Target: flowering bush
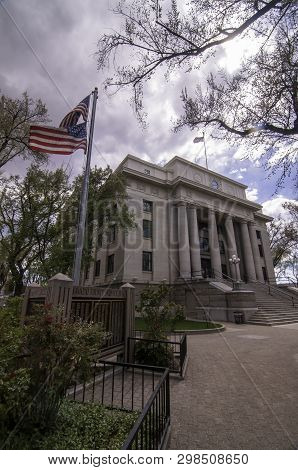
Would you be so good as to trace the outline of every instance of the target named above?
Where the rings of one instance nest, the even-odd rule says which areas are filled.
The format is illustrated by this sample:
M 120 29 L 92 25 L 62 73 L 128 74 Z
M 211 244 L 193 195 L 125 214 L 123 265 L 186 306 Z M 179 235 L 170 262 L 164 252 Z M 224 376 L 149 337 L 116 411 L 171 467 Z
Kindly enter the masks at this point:
M 58 412 L 67 389 L 70 385 L 75 374 L 78 379 L 87 380 L 90 374 L 95 354 L 99 355 L 104 335 L 101 325 L 75 322 L 56 322 L 57 318 L 61 317 L 61 312 L 49 307 L 28 318 L 26 323 L 21 329 L 18 315 L 9 315 L 11 307 L 2 308 L 0 317 L 1 327 L 0 338 L 1 342 L 0 351 L 0 396 L 1 400 L 0 415 L 2 425 L 1 433 L 13 437 L 13 433 L 20 429 L 30 432 L 42 432 L 55 424 Z

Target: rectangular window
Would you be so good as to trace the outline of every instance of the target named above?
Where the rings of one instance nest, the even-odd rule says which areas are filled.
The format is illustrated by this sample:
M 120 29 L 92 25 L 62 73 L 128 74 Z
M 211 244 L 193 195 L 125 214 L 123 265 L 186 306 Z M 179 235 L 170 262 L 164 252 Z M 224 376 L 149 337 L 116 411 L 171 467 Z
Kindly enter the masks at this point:
M 100 275 L 100 271 L 101 261 L 99 260 L 97 260 L 95 264 L 95 277 L 101 276 Z
M 146 238 L 152 238 L 152 221 L 150 220 L 143 219 L 143 237 Z
M 200 238 L 200 249 L 205 252 L 208 252 L 209 250 L 209 242 L 208 238 L 203 237 L 205 238 Z
M 143 271 L 152 271 L 152 252 L 145 252 L 144 250 L 142 260 L 142 265 Z
M 219 240 L 220 254 L 225 254 L 225 249 L 223 240 Z
M 152 205 L 153 205 L 152 201 L 144 200 L 143 201 L 143 211 L 152 213 Z
M 267 282 L 268 278 L 266 268 L 264 267 L 262 267 L 264 281 Z
M 108 234 L 108 243 L 111 243 L 115 241 L 116 239 L 116 225 L 114 225 L 109 229 Z
M 256 230 L 256 233 L 257 239 L 261 240 L 261 232 L 258 230 Z
M 110 274 L 114 272 L 114 254 L 113 254 L 109 256 L 108 255 L 107 262 L 107 274 Z
M 263 252 L 263 248 L 262 245 L 259 244 L 258 246 L 259 250 L 260 257 L 263 257 L 264 256 Z

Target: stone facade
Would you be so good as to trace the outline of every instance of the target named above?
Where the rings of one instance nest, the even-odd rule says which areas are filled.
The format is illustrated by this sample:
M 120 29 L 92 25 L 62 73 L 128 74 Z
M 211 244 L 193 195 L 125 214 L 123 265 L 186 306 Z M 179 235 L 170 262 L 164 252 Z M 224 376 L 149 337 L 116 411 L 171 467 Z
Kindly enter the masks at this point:
M 96 262 L 92 264 L 84 281 L 86 285 L 105 285 L 129 282 L 140 288 L 149 282 L 153 284 L 163 282 L 173 285 L 186 281 L 193 283 L 202 284 L 211 279 L 241 279 L 245 282 L 250 281 L 266 281 L 275 282 L 274 272 L 266 224 L 271 218 L 263 214 L 261 205 L 247 200 L 245 192 L 246 186 L 238 182 L 209 170 L 179 157 L 175 157 L 162 167 L 144 161 L 128 154 L 116 170 L 124 173 L 127 184 L 127 206 L 134 212 L 136 228 L 126 233 L 119 231 L 111 236 L 106 234 L 98 241 L 95 236 L 94 247 Z M 233 265 L 229 261 L 233 254 L 240 258 L 240 265 Z

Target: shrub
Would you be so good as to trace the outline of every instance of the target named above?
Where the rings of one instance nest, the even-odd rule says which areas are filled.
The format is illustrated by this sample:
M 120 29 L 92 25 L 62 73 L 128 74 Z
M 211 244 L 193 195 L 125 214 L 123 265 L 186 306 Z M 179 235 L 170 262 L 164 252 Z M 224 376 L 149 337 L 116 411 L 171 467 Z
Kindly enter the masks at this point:
M 13 442 L 13 449 L 54 449 L 58 450 L 67 449 L 109 449 L 113 450 L 121 448 L 129 432 L 133 426 L 138 416 L 138 412 L 129 412 L 114 410 L 109 410 L 102 405 L 91 403 L 80 403 L 66 399 L 64 399 L 61 404 L 58 414 L 55 427 L 41 434 L 37 432 L 33 434 L 24 433 L 20 433 Z
M 5 307 L 0 307 L 0 441 L 4 442 L 7 436 L 7 430 L 12 429 L 19 418 L 19 412 L 27 398 L 30 380 L 30 376 L 29 371 L 25 368 L 20 366 L 18 358 L 22 351 L 23 339 L 24 332 L 20 325 L 20 315 L 22 298 L 8 298 Z
M 140 303 L 136 310 L 141 314 L 146 326 L 146 331 L 144 335 L 144 339 L 149 339 L 153 342 L 147 341 L 140 341 L 135 344 L 135 359 L 138 363 L 173 368 L 175 360 L 173 349 L 168 344 L 155 342 L 154 341 L 163 341 L 167 340 L 167 332 L 170 328 L 171 331 L 175 329 L 176 322 L 184 318 L 183 307 L 174 303 L 169 300 L 171 292 L 170 288 L 164 284 L 160 284 L 157 288 L 149 286 L 141 292 Z
M 82 381 L 89 379 L 95 353 L 99 354 L 102 342 L 105 336 L 100 324 L 54 322 L 60 313 L 50 308 L 44 309 L 37 314 L 28 318 L 26 323 L 21 329 L 19 320 L 21 316 L 17 312 L 17 300 L 16 304 L 10 303 L 0 310 L 1 341 L 0 352 L 0 395 L 1 403 L 0 410 L 1 426 L 0 430 L 2 442 L 9 435 L 11 440 L 15 439 L 15 434 L 22 430 L 28 433 L 42 433 L 55 425 L 58 413 L 67 388 L 71 385 L 73 376 Z
M 56 323 L 55 318 L 60 315 L 53 309 L 42 314 L 35 315 L 25 327 L 24 338 L 24 346 L 30 353 L 25 363 L 30 372 L 30 381 L 27 408 L 27 422 L 30 427 L 46 428 L 54 424 L 62 400 L 75 374 L 79 380 L 85 381 L 90 377 L 93 358 L 95 353 L 99 354 L 104 334 L 101 325 L 76 322 L 71 323 L 67 322 Z
M 135 359 L 138 364 L 151 365 L 153 366 L 174 368 L 176 367 L 173 348 L 172 346 L 165 343 L 150 342 L 138 341 L 135 345 Z
M 166 339 L 169 327 L 172 332 L 175 328 L 175 323 L 179 320 L 184 319 L 184 312 L 183 307 L 169 300 L 171 292 L 171 288 L 164 284 L 162 284 L 157 287 L 149 286 L 142 291 L 140 297 L 140 303 L 137 307 L 137 310 L 141 315 L 146 325 L 146 337 L 151 339 L 160 340 Z

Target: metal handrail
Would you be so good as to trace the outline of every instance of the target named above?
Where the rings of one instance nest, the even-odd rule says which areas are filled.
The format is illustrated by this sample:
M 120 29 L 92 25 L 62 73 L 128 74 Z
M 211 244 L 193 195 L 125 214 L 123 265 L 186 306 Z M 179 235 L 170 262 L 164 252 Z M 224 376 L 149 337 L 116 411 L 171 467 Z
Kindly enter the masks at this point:
M 164 408 L 165 414 L 162 418 L 163 424 L 162 434 L 157 441 L 157 449 L 161 449 L 164 443 L 165 437 L 170 425 L 170 392 L 169 373 L 169 369 L 164 369 L 164 372 L 157 386 L 136 422 L 127 438 L 122 447 L 122 450 L 132 449 L 133 443 L 138 444 L 138 434 L 142 428 L 143 424 L 147 419 L 149 415 L 149 442 L 151 445 L 152 432 L 150 428 L 151 426 L 151 417 L 150 415 L 151 409 L 154 409 L 154 403 L 157 399 L 161 389 L 165 386 L 165 391 L 163 391 L 163 396 L 162 401 L 164 404 Z M 153 438 L 153 444 L 154 442 L 154 436 Z
M 168 366 L 169 370 L 174 373 L 179 373 L 182 378 L 185 361 L 187 353 L 187 338 L 185 333 L 183 333 L 179 341 L 165 340 L 157 340 L 148 338 L 138 337 L 128 337 L 127 342 L 128 340 L 128 356 L 130 357 L 131 351 L 134 351 L 134 346 L 136 342 L 143 343 L 149 343 L 153 344 L 153 350 L 155 344 L 161 344 L 166 345 L 167 349 L 172 346 L 174 355 L 179 357 L 179 368 L 173 367 L 172 365 Z M 135 359 L 134 352 L 133 355 L 133 363 L 136 364 Z M 130 346 L 132 342 L 133 347 Z
M 269 283 L 263 283 L 259 281 L 250 281 L 251 283 L 259 285 L 266 289 L 267 287 L 268 289 L 268 293 L 273 296 L 274 292 L 275 293 L 279 295 L 282 295 L 292 302 L 293 307 L 295 307 L 295 299 L 292 295 L 273 285 Z M 273 294 L 271 293 L 272 291 L 273 293 Z
M 212 270 L 215 275 L 215 280 L 216 279 L 218 279 L 216 276 L 217 275 L 221 276 L 220 277 L 219 279 L 222 279 L 227 280 L 225 281 L 232 283 L 232 285 L 235 281 L 236 280 L 231 277 L 225 274 L 218 270 L 212 269 L 214 270 Z
M 268 282 L 273 281 L 282 285 L 286 286 L 286 284 L 291 284 L 291 286 L 296 287 L 298 287 L 298 279 L 293 278 L 288 276 L 289 277 L 284 276 L 286 277 L 280 277 L 268 278 Z M 284 283 L 279 281 L 285 281 Z

